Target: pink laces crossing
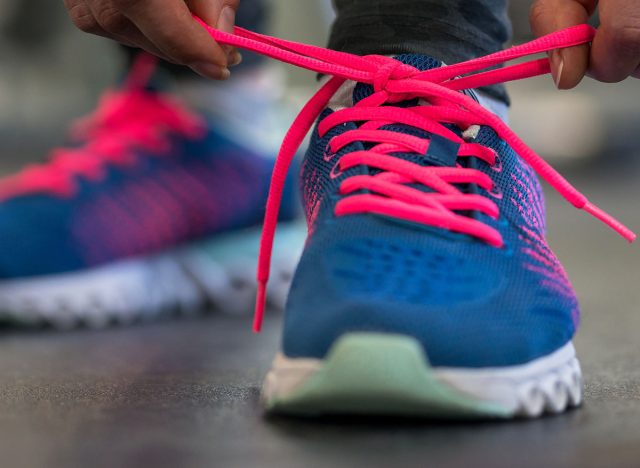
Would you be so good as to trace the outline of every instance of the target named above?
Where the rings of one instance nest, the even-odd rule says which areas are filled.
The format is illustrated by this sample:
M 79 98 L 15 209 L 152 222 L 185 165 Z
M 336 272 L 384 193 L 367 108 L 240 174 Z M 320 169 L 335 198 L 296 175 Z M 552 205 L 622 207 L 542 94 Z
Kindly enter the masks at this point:
M 320 137 L 333 127 L 346 122 L 362 122 L 358 129 L 346 132 L 329 141 L 332 155 L 350 143 L 360 141 L 376 143 L 370 150 L 349 153 L 341 157 L 336 167 L 338 172 L 361 165 L 380 170 L 375 176 L 361 175 L 345 178 L 339 191 L 346 196 L 336 204 L 336 216 L 358 213 L 378 213 L 472 235 L 496 247 L 503 244 L 500 232 L 481 222 L 458 214 L 455 210 L 478 210 L 494 218 L 499 215 L 497 205 L 487 197 L 464 193 L 452 184 L 475 183 L 489 191 L 495 186 L 490 177 L 480 171 L 459 167 L 425 167 L 394 157 L 390 153 L 408 151 L 425 154 L 429 145 L 429 140 L 380 129 L 384 125 L 401 123 L 429 131 L 459 144 L 459 157 L 476 156 L 492 166 L 496 163 L 494 152 L 488 148 L 461 139 L 442 124 L 453 123 L 464 129 L 472 125 L 488 125 L 514 149 L 516 153 L 569 202 L 605 223 L 631 243 L 637 236 L 617 220 L 593 204 L 530 148 L 499 118 L 472 99 L 458 91 L 550 73 L 549 59 L 543 58 L 488 71 L 483 70 L 518 58 L 587 43 L 593 39 L 595 30 L 587 25 L 580 25 L 545 36 L 531 42 L 463 63 L 422 71 L 385 56 L 358 56 L 262 35 L 237 27 L 232 35 L 216 30 L 197 19 L 217 42 L 246 49 L 310 70 L 332 76 L 301 110 L 285 137 L 274 167 L 261 240 L 257 274 L 258 291 L 253 330 L 260 331 L 265 305 L 265 294 L 279 209 L 288 168 L 304 138 L 339 87 L 348 79 L 373 85 L 374 93 L 358 102 L 353 108 L 337 110 L 319 124 Z M 406 108 L 381 105 L 404 101 L 417 97 L 429 101 L 429 106 Z M 427 186 L 434 191 L 427 193 L 411 188 L 408 184 L 417 182 Z
M 149 154 L 162 155 L 170 153 L 169 133 L 179 134 L 194 138 L 203 135 L 205 125 L 201 118 L 166 96 L 144 90 L 156 66 L 156 60 L 152 55 L 141 54 L 136 60 L 121 89 L 106 93 L 101 99 L 97 109 L 90 115 L 79 120 L 71 128 L 71 140 L 83 143 L 76 147 L 54 149 L 45 164 L 27 166 L 24 170 L 0 181 L 0 200 L 15 196 L 38 192 L 55 194 L 61 196 L 71 196 L 75 190 L 74 178 L 79 175 L 89 179 L 99 179 L 104 173 L 105 165 L 127 165 L 135 162 L 134 149 L 148 150 Z

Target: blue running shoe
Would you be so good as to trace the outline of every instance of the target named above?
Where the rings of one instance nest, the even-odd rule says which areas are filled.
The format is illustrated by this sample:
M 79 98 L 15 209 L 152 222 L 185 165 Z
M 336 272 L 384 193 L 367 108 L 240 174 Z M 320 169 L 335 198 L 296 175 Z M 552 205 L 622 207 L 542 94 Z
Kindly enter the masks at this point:
M 303 200 L 309 233 L 286 306 L 282 349 L 264 383 L 263 396 L 268 411 L 298 414 L 342 413 L 452 417 L 536 417 L 547 411 L 556 413 L 580 404 L 582 392 L 580 368 L 571 341 L 578 325 L 578 304 L 566 274 L 545 241 L 545 207 L 536 172 L 572 204 L 598 218 L 632 243 L 636 234 L 592 203 L 520 140 L 499 117 L 481 105 L 472 89 L 551 72 L 548 57 L 495 69 L 496 65 L 522 57 L 590 42 L 596 31 L 587 25 L 576 26 L 488 56 L 450 66 L 428 57 L 415 55 L 361 57 L 257 34 L 237 27 L 232 35 L 200 23 L 218 43 L 245 48 L 331 76 L 301 111 L 285 137 L 276 163 L 266 210 L 258 269 L 259 286 L 254 329 L 260 330 L 279 205 L 284 194 L 287 168 L 308 131 L 312 137 L 301 171 Z
M 473 125 L 425 93 L 393 101 L 393 94 L 375 93 L 372 85 L 346 81 L 321 114 L 302 167 L 303 200 L 309 226 L 309 236 L 291 288 L 286 308 L 282 347 L 264 384 L 263 397 L 268 411 L 302 415 L 337 413 L 449 417 L 533 417 L 579 405 L 582 398 L 581 370 L 571 341 L 578 324 L 578 303 L 565 272 L 545 241 L 545 210 L 541 187 L 534 172 L 489 125 Z M 395 59 L 422 71 L 442 66 L 438 61 L 425 56 L 403 55 Z M 477 101 L 475 91 L 465 92 Z
M 0 319 L 28 325 L 47 323 L 63 329 L 82 324 L 92 327 L 154 317 L 171 310 L 194 311 L 211 302 L 225 310 L 248 311 L 255 291 L 253 269 L 274 155 L 262 154 L 230 137 L 220 125 L 190 110 L 173 98 L 146 85 L 153 72 L 153 61 L 145 55 L 138 59 L 123 86 L 104 95 L 96 111 L 73 127 L 71 146 L 55 150 L 45 164 L 31 166 L 0 181 Z M 277 306 L 282 304 L 295 263 L 295 252 L 301 244 L 293 226 L 283 241 L 295 247 L 280 258 L 279 282 L 270 292 Z M 286 208 L 281 218 L 283 222 L 295 219 L 294 190 L 289 188 L 285 200 Z

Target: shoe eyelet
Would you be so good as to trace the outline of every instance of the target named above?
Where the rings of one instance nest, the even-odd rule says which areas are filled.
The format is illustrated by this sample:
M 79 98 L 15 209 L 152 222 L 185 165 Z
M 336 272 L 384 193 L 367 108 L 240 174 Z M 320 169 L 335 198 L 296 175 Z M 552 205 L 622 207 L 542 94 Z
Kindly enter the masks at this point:
M 326 145 L 323 152 L 323 159 L 326 163 L 327 162 L 331 161 L 336 155 L 336 153 L 331 151 L 331 141 L 329 141 Z
M 488 192 L 490 196 L 500 201 L 503 197 L 503 193 L 499 186 L 496 184 L 494 184 L 491 190 Z
M 495 156 L 495 162 L 493 166 L 491 166 L 491 170 L 494 172 L 498 173 L 502 172 L 503 167 L 502 160 L 499 155 L 496 151 Z
M 331 179 L 335 179 L 339 177 L 343 174 L 343 171 L 339 169 L 340 164 L 339 160 L 332 168 L 332 169 L 329 175 Z

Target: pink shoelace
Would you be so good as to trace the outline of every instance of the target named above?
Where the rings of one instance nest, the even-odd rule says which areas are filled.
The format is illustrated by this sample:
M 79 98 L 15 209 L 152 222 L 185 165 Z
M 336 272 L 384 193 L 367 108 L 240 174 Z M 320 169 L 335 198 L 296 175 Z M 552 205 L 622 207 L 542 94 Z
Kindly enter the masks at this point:
M 352 152 L 340 158 L 337 167 L 338 172 L 360 165 L 382 170 L 375 176 L 362 175 L 345 178 L 339 191 L 346 196 L 336 204 L 336 216 L 358 213 L 376 213 L 421 223 L 471 235 L 497 247 L 503 244 L 501 233 L 479 221 L 457 214 L 455 210 L 477 210 L 495 218 L 500 214 L 494 202 L 483 196 L 463 193 L 452 184 L 475 183 L 491 192 L 494 185 L 490 177 L 479 171 L 460 167 L 423 167 L 389 155 L 395 152 L 410 151 L 425 154 L 430 141 L 409 135 L 381 130 L 382 126 L 394 123 L 411 125 L 459 143 L 459 157 L 477 157 L 492 165 L 496 163 L 495 153 L 487 147 L 465 141 L 441 124 L 454 123 L 464 130 L 472 125 L 489 125 L 525 161 L 572 205 L 589 213 L 613 229 L 631 243 L 637 237 L 631 230 L 592 203 L 531 149 L 499 118 L 459 91 L 551 73 L 548 57 L 488 71 L 483 70 L 522 57 L 591 42 L 596 31 L 588 25 L 581 25 L 554 33 L 525 44 L 469 61 L 421 72 L 396 60 L 382 56 L 358 56 L 262 35 L 236 27 L 233 34 L 214 30 L 196 17 L 218 43 L 244 48 L 306 69 L 332 76 L 305 105 L 286 134 L 275 164 L 267 204 L 257 269 L 258 291 L 253 330 L 260 331 L 265 307 L 265 294 L 279 209 L 288 168 L 305 137 L 334 94 L 347 79 L 372 85 L 375 92 L 351 108 L 336 111 L 321 122 L 319 130 L 321 136 L 334 126 L 347 122 L 363 122 L 359 129 L 346 132 L 330 140 L 330 154 L 334 154 L 353 141 L 365 141 L 377 144 L 369 150 Z M 405 108 L 381 105 L 400 102 L 417 97 L 429 101 L 429 106 Z M 406 184 L 418 182 L 434 190 L 426 193 L 411 188 Z M 364 189 L 369 192 L 350 195 Z
M 203 135 L 205 125 L 201 118 L 168 97 L 145 91 L 144 87 L 149 81 L 156 65 L 155 57 L 142 53 L 136 60 L 126 80 L 120 89 L 106 93 L 101 99 L 97 109 L 92 114 L 77 121 L 71 128 L 71 139 L 82 143 L 76 147 L 53 149 L 46 163 L 28 166 L 20 172 L 0 181 L 0 200 L 15 196 L 33 193 L 50 193 L 60 196 L 71 196 L 75 191 L 74 177 L 79 176 L 94 180 L 102 177 L 106 164 L 126 166 L 135 162 L 134 149 L 143 149 L 156 156 L 170 154 L 170 143 L 168 137 L 169 133 L 180 134 L 194 138 Z

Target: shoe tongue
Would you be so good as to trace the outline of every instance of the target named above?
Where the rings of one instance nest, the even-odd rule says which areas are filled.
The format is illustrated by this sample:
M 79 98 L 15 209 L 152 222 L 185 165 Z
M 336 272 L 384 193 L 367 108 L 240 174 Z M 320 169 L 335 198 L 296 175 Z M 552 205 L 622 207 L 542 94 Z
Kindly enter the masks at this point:
M 393 58 L 407 65 L 409 65 L 421 71 L 424 71 L 440 67 L 444 64 L 441 61 L 427 55 L 413 54 L 401 54 L 394 57 Z
M 429 139 L 431 140 L 430 148 L 426 155 L 411 153 L 394 153 L 396 157 L 413 162 L 421 166 L 454 166 L 457 158 L 458 145 L 442 137 L 434 136 L 425 130 L 401 124 L 384 125 L 383 130 L 389 130 Z M 442 67 L 442 62 L 430 56 L 413 54 L 403 54 L 392 58 L 422 71 Z M 371 85 L 358 82 L 353 89 L 352 98 L 354 104 L 371 95 L 374 91 Z M 399 107 L 418 106 L 418 99 L 413 99 L 408 101 L 392 104 Z M 454 126 L 446 125 L 453 131 L 461 135 L 460 130 Z M 365 147 L 374 146 L 365 143 Z M 379 172 L 372 169 L 371 173 Z
M 465 168 L 473 158 L 463 158 L 459 161 L 457 160 L 458 144 L 447 139 L 418 128 L 402 124 L 393 124 L 382 127 L 383 129 L 416 136 L 430 140 L 429 148 L 426 154 L 421 154 L 406 152 L 392 154 L 396 157 L 414 163 L 419 166 L 455 166 L 457 162 Z M 332 103 L 334 108 L 348 107 L 371 95 L 374 91 L 372 86 L 368 84 L 351 82 L 353 92 L 337 93 L 336 100 Z M 394 59 L 411 66 L 421 71 L 425 71 L 443 66 L 442 62 L 430 56 L 414 54 L 403 54 L 393 57 Z M 420 105 L 417 98 L 411 100 L 392 104 L 397 107 L 408 107 Z M 421 184 L 409 184 L 409 186 L 424 192 L 432 192 L 433 190 Z M 444 124 L 449 129 L 460 136 L 463 134 L 455 125 Z M 367 168 L 366 172 L 371 175 L 379 173 L 377 169 Z M 365 148 L 370 148 L 375 144 L 364 143 Z M 463 190 L 470 190 L 469 186 L 459 186 Z M 349 89 L 349 85 L 345 84 L 345 91 Z M 353 103 L 348 102 L 350 96 Z

